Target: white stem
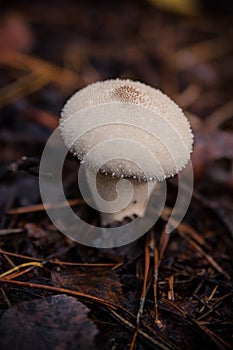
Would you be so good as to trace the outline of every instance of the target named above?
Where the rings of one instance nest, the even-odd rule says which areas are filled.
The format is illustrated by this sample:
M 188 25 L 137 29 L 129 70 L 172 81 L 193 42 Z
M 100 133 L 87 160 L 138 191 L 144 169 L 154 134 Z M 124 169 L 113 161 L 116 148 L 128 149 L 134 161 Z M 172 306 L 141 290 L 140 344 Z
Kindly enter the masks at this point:
M 124 180 L 110 176 L 112 175 L 95 174 L 87 168 L 86 170 L 87 180 L 97 209 L 100 211 L 102 225 L 112 224 L 115 222 L 120 222 L 127 217 L 131 218 L 135 215 L 140 217 L 144 216 L 149 199 L 157 184 L 156 182 L 139 182 L 136 180 L 129 178 Z M 94 181 L 96 186 L 93 186 Z

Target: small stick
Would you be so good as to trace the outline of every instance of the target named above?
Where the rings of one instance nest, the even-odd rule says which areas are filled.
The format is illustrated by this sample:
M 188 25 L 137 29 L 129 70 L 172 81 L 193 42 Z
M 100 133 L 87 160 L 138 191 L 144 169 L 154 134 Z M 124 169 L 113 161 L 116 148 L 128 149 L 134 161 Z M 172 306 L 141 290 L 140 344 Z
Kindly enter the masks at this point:
M 153 338 L 143 331 L 139 329 L 138 332 L 139 336 L 140 335 L 147 340 L 157 348 L 163 350 L 169 350 L 173 347 L 169 346 L 169 347 L 164 344 L 161 343 L 161 340 L 159 340 L 157 341 L 153 336 Z M 134 325 L 127 320 L 125 319 L 115 311 L 111 309 L 109 311 L 119 320 L 128 328 L 132 330 L 134 329 Z M 175 349 L 174 347 L 173 349 Z
M 207 304 L 210 300 L 211 302 L 211 300 L 216 292 L 218 288 L 218 284 L 217 286 L 216 284 L 212 291 L 206 302 Z M 199 312 L 202 313 L 204 311 L 205 307 L 204 305 L 203 305 L 200 310 Z
M 175 300 L 174 291 L 174 275 L 171 275 L 168 279 L 168 284 L 169 288 L 168 293 L 168 300 L 174 301 Z
M 15 208 L 10 209 L 5 213 L 10 214 L 23 214 L 35 212 L 42 211 L 50 209 L 62 208 L 62 207 L 79 205 L 80 204 L 84 204 L 85 202 L 83 199 L 79 198 L 75 199 L 71 199 L 65 202 L 56 203 L 38 204 L 30 206 Z
M 207 317 L 213 312 L 217 313 L 218 314 L 218 312 L 216 310 L 216 308 L 220 306 L 225 300 L 226 298 L 231 297 L 232 297 L 232 293 L 227 293 L 227 294 L 219 298 L 212 304 L 211 309 L 207 309 L 209 310 L 203 314 L 199 317 L 196 319 L 199 321 Z
M 185 237 L 188 241 L 199 253 L 201 255 L 206 259 L 211 266 L 221 274 L 227 278 L 229 280 L 231 280 L 231 278 L 228 274 L 228 273 L 224 271 L 218 263 L 208 254 L 195 242 L 190 238 L 191 237 L 186 236 Z
M 77 297 L 83 298 L 91 301 L 95 301 L 108 307 L 113 309 L 117 309 L 118 306 L 112 303 L 108 302 L 101 298 L 93 296 L 80 292 L 63 288 L 60 288 L 52 286 L 34 283 L 33 283 L 11 280 L 0 278 L 0 282 L 8 284 L 11 284 L 21 286 L 26 288 L 39 289 L 53 292 L 62 293 L 63 293 Z
M 6 303 L 8 306 L 9 307 L 11 307 L 11 304 L 5 292 L 1 287 L 0 290 Z
M 32 72 L 32 74 L 37 74 L 41 75 L 46 76 L 49 81 L 53 81 L 57 84 L 63 86 L 72 87 L 78 84 L 79 76 L 71 70 L 57 66 L 46 61 L 33 56 L 17 52 L 10 52 L 4 51 L 6 52 L 1 52 L 0 58 L 0 62 L 6 65 L 19 69 Z
M 0 236 L 2 236 L 15 233 L 20 233 L 24 232 L 24 229 L 16 228 L 12 228 L 8 229 L 1 229 L 0 232 Z
M 159 258 L 159 253 L 154 235 L 153 236 L 153 242 L 152 240 L 153 246 L 154 265 L 154 281 L 153 285 L 154 295 L 155 313 L 155 323 L 159 326 L 161 326 L 161 323 L 159 319 L 158 310 L 158 274 L 160 261 Z
M 30 267 L 29 267 L 21 271 L 16 272 L 11 274 L 8 276 L 7 275 L 7 279 L 11 280 L 23 275 L 31 271 L 36 267 L 38 266 L 32 266 Z
M 167 233 L 165 229 L 163 229 L 160 240 L 159 251 L 159 266 L 160 264 L 162 259 L 166 248 L 168 244 L 170 237 L 170 233 Z
M 13 267 L 15 267 L 16 266 L 9 256 L 8 256 L 5 254 L 3 254 L 4 258 L 6 259 L 10 266 L 11 265 Z
M 123 264 L 122 262 L 116 263 L 78 263 L 62 261 L 58 260 L 37 258 L 23 255 L 6 251 L 5 251 L 0 248 L 0 254 L 7 255 L 19 258 L 21 259 L 38 261 L 44 263 L 49 263 L 57 265 L 77 266 L 94 267 L 112 267 L 112 269 L 116 269 Z
M 139 326 L 141 317 L 143 313 L 144 305 L 146 296 L 147 288 L 147 283 L 149 271 L 150 263 L 150 240 L 151 238 L 148 234 L 145 244 L 145 258 L 144 271 L 143 286 L 141 295 L 140 299 L 140 303 L 139 308 L 136 319 L 136 328 L 131 342 L 130 349 L 131 350 L 133 350 L 135 346 L 137 337 L 139 330 Z
M 16 266 L 13 268 L 1 274 L 0 275 L 0 279 L 7 276 L 12 274 L 13 273 L 17 271 L 21 268 L 24 267 L 33 266 L 42 267 L 43 269 L 43 265 L 41 263 L 37 262 L 27 262 L 29 263 L 24 263 L 20 265 Z

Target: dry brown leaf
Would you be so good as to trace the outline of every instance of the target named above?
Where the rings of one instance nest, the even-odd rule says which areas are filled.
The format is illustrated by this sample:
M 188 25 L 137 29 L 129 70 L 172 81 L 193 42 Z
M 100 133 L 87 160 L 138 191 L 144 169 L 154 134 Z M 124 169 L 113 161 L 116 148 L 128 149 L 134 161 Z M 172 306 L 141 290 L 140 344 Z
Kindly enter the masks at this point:
M 40 299 L 21 303 L 14 306 L 7 310 L 3 315 L 0 321 L 0 346 L 1 350 L 29 350 L 27 349 L 40 350 L 48 349 L 53 350 L 74 350 L 78 349 L 83 350 L 90 349 L 95 350 L 93 342 L 94 338 L 97 333 L 97 329 L 93 322 L 87 317 L 88 308 L 74 298 L 63 295 L 58 295 L 42 300 Z
M 85 293 L 96 297 L 100 297 L 108 302 L 113 302 L 111 303 L 118 304 L 122 302 L 123 296 L 121 285 L 116 272 L 105 268 L 95 268 L 91 267 L 83 268 L 76 268 L 71 268 L 57 272 L 52 272 L 52 277 L 51 277 L 53 285 L 57 287 L 61 287 Z

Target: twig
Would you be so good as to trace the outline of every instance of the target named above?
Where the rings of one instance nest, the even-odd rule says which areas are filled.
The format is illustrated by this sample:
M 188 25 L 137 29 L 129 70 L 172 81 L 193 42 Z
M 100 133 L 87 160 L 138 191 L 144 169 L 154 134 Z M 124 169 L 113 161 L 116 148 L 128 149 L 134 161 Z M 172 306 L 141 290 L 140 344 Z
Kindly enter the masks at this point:
M 7 307 L 11 307 L 11 304 L 5 292 L 2 288 L 0 288 L 1 294 L 2 292 L 3 297 L 6 302 L 6 304 L 9 306 Z
M 38 261 L 42 263 L 49 263 L 57 265 L 72 266 L 94 267 L 112 267 L 112 269 L 116 269 L 123 264 L 122 262 L 116 263 L 80 263 L 63 261 L 56 259 L 57 260 L 49 259 L 44 258 L 46 259 L 32 257 L 19 254 L 10 252 L 3 250 L 0 247 L 0 254 L 8 255 L 11 256 L 16 257 L 21 259 Z
M 117 309 L 118 306 L 112 303 L 108 302 L 107 302 L 103 299 L 93 296 L 80 292 L 63 288 L 60 288 L 52 286 L 40 284 L 11 280 L 0 278 L 0 283 L 3 283 L 16 285 L 21 286 L 26 288 L 39 289 L 54 292 L 60 293 L 64 293 L 89 300 L 91 301 L 95 301 L 99 303 L 109 307 L 110 308 Z
M 229 273 L 225 272 L 215 260 L 201 248 L 198 243 L 202 244 L 203 245 L 204 245 L 204 241 L 196 231 L 186 225 L 182 224 L 177 225 L 177 230 L 180 235 L 189 241 L 190 244 L 208 261 L 211 265 L 215 269 L 229 280 L 231 280 L 231 277 L 227 274 Z M 161 242 L 163 237 L 162 249 L 161 247 L 162 254 L 163 253 L 169 239 L 169 235 L 164 231 L 162 233 L 161 240 Z M 188 233 L 192 235 L 196 241 L 198 241 L 199 242 L 197 243 L 190 237 L 185 233 Z M 167 217 L 162 214 L 163 217 L 166 221 Z M 176 220 L 172 220 L 173 223 L 176 224 Z
M 171 275 L 168 279 L 168 288 L 169 286 L 168 295 L 168 300 L 174 301 L 175 300 L 174 291 L 174 275 Z
M 147 287 L 147 283 L 150 265 L 150 246 L 149 242 L 150 238 L 148 234 L 145 244 L 145 260 L 144 269 L 143 286 L 141 295 L 140 300 L 139 310 L 138 311 L 136 321 L 136 328 L 131 342 L 130 349 L 131 350 L 133 350 L 135 346 L 138 333 L 139 329 L 140 320 L 143 313 L 144 306 L 146 295 Z
M 231 349 L 231 348 L 224 340 L 219 337 L 213 332 L 206 328 L 203 324 L 187 314 L 180 308 L 175 304 L 170 301 L 163 299 L 163 303 L 164 302 L 168 304 L 177 310 L 178 310 L 184 321 L 192 322 L 195 325 L 212 341 L 221 349 L 224 350 L 227 348 L 227 349 Z
M 12 260 L 8 255 L 4 254 L 3 255 L 4 257 L 9 264 L 10 266 L 15 267 L 16 266 Z
M 230 350 L 232 350 L 232 348 L 230 344 L 226 343 L 223 339 L 218 336 L 213 332 L 209 329 L 204 326 L 201 322 L 193 318 L 191 318 L 191 320 L 194 324 L 198 326 L 198 328 L 202 330 L 202 332 L 204 332 L 221 350 L 226 350 L 226 348 Z
M 38 58 L 21 53 L 17 52 L 9 52 L 3 51 L 5 52 L 1 52 L 0 59 L 0 63 L 19 69 L 27 71 L 29 70 L 35 74 L 42 74 L 46 75 L 48 79 L 60 85 L 65 86 L 72 87 L 76 85 L 79 79 L 78 75 L 70 70 L 63 68 L 57 66 L 53 64 Z
M 72 199 L 65 202 L 55 203 L 37 204 L 35 205 L 23 207 L 9 209 L 7 212 L 7 214 L 23 214 L 41 211 L 52 209 L 60 208 L 68 206 L 73 206 L 83 204 L 86 202 L 82 199 Z
M 166 221 L 170 220 L 170 223 L 173 224 L 176 229 L 181 231 L 183 233 L 189 234 L 196 242 L 203 246 L 205 246 L 209 248 L 210 249 L 205 240 L 195 229 L 188 225 L 184 223 L 180 223 L 178 224 L 176 220 L 174 218 L 170 218 L 170 212 L 171 212 L 170 208 L 166 207 L 163 211 L 161 217 Z
M 8 276 L 7 277 L 8 280 L 11 280 L 19 277 L 20 276 L 24 275 L 29 272 L 36 268 L 38 266 L 31 266 L 33 267 L 29 267 L 21 271 L 16 272 L 11 274 Z
M 210 300 L 211 302 L 211 300 L 216 292 L 218 288 L 218 285 L 215 285 L 211 293 L 206 302 L 207 304 Z M 202 306 L 199 312 L 202 313 L 204 311 L 205 307 L 206 306 Z
M 164 228 L 161 234 L 160 242 L 159 247 L 159 266 L 160 264 L 162 259 L 166 248 L 168 244 L 170 237 L 171 236 L 169 232 L 168 234 Z
M 46 75 L 40 74 L 40 75 L 33 73 L 31 73 L 16 81 L 10 84 L 0 90 L 0 107 L 2 107 L 10 104 L 38 90 L 47 85 L 50 81 L 50 80 Z
M 26 263 L 16 266 L 13 268 L 1 274 L 0 275 L 0 279 L 9 275 L 10 275 L 16 271 L 18 271 L 20 268 L 25 267 L 32 266 L 36 267 L 40 267 L 43 268 L 43 265 L 41 263 L 37 262 L 30 262 Z
M 161 340 L 158 341 L 150 336 L 140 329 L 138 329 L 138 334 L 140 335 L 147 340 L 153 345 L 157 347 L 159 349 L 165 350 L 169 350 L 172 349 L 171 346 L 166 346 L 166 345 L 161 343 Z M 110 313 L 112 314 L 119 320 L 128 328 L 132 330 L 136 329 L 135 328 L 135 326 L 127 320 L 125 319 L 115 311 L 111 309 L 110 308 Z
M 223 296 L 218 298 L 216 301 L 217 302 L 214 302 L 209 310 L 199 317 L 196 319 L 199 321 L 206 318 L 207 317 L 213 312 L 217 313 L 216 308 L 220 306 L 225 300 L 226 299 L 230 297 L 232 298 L 232 293 L 227 293 L 227 294 Z
M 153 236 L 153 242 L 152 240 L 153 245 L 153 249 L 154 265 L 154 281 L 153 286 L 154 296 L 155 314 L 155 323 L 159 326 L 161 326 L 161 322 L 159 321 L 158 306 L 158 274 L 160 261 L 159 258 L 159 253 L 154 235 Z
M 211 266 L 221 274 L 227 278 L 229 280 L 231 280 L 231 278 L 228 274 L 228 273 L 224 271 L 216 261 L 208 254 L 195 242 L 189 237 L 184 235 L 182 234 L 196 250 L 208 261 Z
M 1 229 L 0 232 L 0 236 L 2 236 L 10 234 L 21 233 L 25 231 L 24 229 L 17 228 L 14 228 L 10 229 Z

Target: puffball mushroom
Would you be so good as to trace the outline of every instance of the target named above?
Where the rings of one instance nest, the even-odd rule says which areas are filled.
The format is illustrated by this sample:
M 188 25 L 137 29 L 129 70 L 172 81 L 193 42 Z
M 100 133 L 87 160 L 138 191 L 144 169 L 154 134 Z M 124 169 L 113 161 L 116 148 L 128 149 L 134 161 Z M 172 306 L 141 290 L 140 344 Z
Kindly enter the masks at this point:
M 188 121 L 180 108 L 168 97 L 159 90 L 137 81 L 117 79 L 98 82 L 90 85 L 75 93 L 68 101 L 62 110 L 60 122 L 60 129 L 64 142 L 70 150 L 85 166 L 87 179 L 94 201 L 99 209 L 100 197 L 107 201 L 109 210 L 100 211 L 102 225 L 110 225 L 116 222 L 122 222 L 124 218 L 144 215 L 148 201 L 158 183 L 169 177 L 173 176 L 185 167 L 189 160 L 193 142 L 193 135 Z M 128 183 L 122 183 L 120 194 L 121 198 L 127 197 L 127 204 L 120 208 L 116 205 L 117 189 L 118 182 L 123 179 L 128 180 L 133 187 L 133 193 L 129 201 L 127 191 L 123 189 Z M 94 177 L 97 191 L 92 189 L 91 183 Z M 157 163 L 151 161 L 150 156 L 156 157 Z M 98 150 L 98 144 L 105 146 Z M 139 148 L 133 145 L 139 144 L 143 150 Z M 117 139 L 117 143 L 110 142 Z M 147 158 L 145 149 L 149 155 Z M 93 148 L 97 152 L 92 152 Z

